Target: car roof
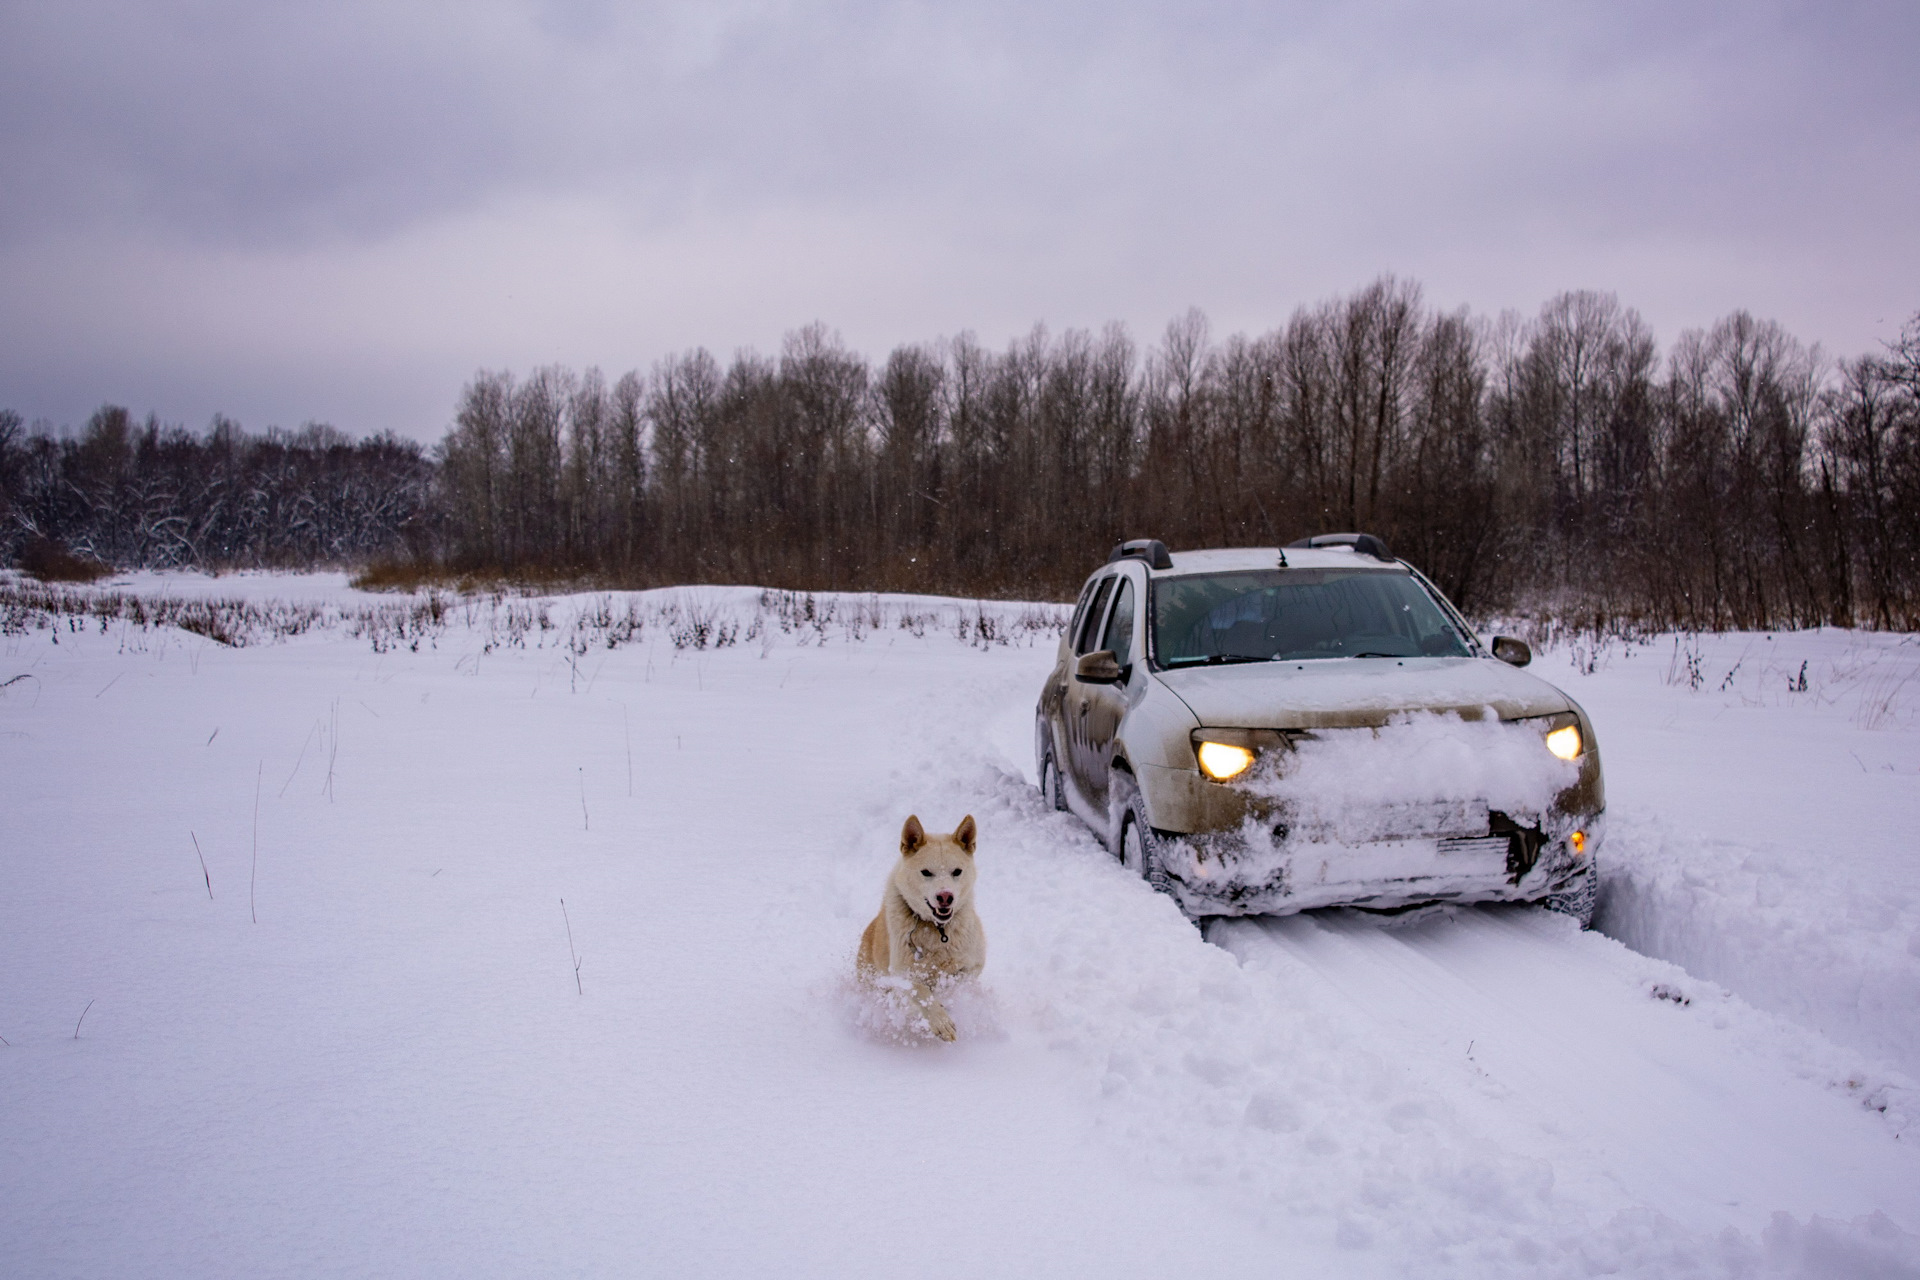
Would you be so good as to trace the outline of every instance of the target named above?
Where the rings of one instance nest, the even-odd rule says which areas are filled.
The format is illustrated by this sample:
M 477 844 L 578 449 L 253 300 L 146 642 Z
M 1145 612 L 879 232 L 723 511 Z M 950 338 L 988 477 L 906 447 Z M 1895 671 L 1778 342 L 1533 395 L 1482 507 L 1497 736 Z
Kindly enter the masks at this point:
M 1283 550 L 1270 547 L 1192 550 L 1170 553 L 1171 568 L 1152 571 L 1152 576 L 1157 577 L 1279 568 Z M 1286 566 L 1298 569 L 1393 569 L 1406 572 L 1398 563 L 1379 560 L 1359 553 L 1349 546 L 1330 546 L 1322 548 L 1287 548 L 1284 552 Z

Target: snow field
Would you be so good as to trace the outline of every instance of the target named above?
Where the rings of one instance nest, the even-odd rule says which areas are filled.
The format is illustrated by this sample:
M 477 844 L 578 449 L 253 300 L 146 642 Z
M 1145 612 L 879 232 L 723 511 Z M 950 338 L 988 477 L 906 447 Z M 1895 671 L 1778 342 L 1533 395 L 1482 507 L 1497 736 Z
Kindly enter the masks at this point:
M 893 774 L 924 693 L 876 673 L 878 646 L 681 653 L 666 640 L 608 651 L 590 695 L 566 646 L 486 649 L 492 631 L 418 653 L 317 636 L 234 651 L 192 636 L 87 631 L 13 638 L 7 657 L 34 673 L 5 703 L 9 895 L 0 922 L 5 1115 L 30 1118 L 0 1135 L 0 1232 L 29 1276 L 155 1275 L 891 1274 L 933 1235 L 945 1261 L 1001 1271 L 1073 1271 L 1091 1245 L 1121 1274 L 1160 1275 L 1181 1265 L 1197 1231 L 1216 1255 L 1252 1266 L 1271 1243 L 1232 1214 L 1110 1167 L 1055 1058 L 1027 1042 L 985 1040 L 944 1058 L 873 1041 L 851 1025 L 842 994 L 855 940 L 877 898 L 906 797 L 871 798 L 872 820 L 852 821 L 847 804 Z M 899 661 L 949 691 L 976 674 L 982 656 L 942 631 L 919 642 L 901 631 Z M 248 906 L 255 780 L 261 779 L 257 926 Z M 205 851 L 215 894 L 209 900 L 188 831 Z M 561 899 L 582 961 L 577 995 Z M 95 1001 L 78 1040 L 68 1017 Z
M 1351 912 L 1193 928 L 1030 790 L 1030 713 L 1052 638 L 1008 623 L 1004 644 L 938 627 L 788 632 L 719 650 L 676 649 L 662 631 L 578 653 L 569 621 L 587 599 L 551 601 L 551 631 L 453 621 L 414 652 L 325 631 L 238 651 L 178 632 L 7 636 L 0 728 L 8 895 L 0 903 L 0 1153 L 0 1234 L 31 1275 L 632 1274 L 897 1274 L 903 1258 L 1007 1274 L 1163 1275 L 1200 1266 L 1338 1275 L 1899 1275 L 1920 1273 L 1920 1160 L 1848 1082 L 1880 1068 L 1707 982 L 1531 909 L 1434 911 L 1388 923 Z M 954 1003 L 960 1045 L 903 1044 L 846 977 L 908 811 L 945 830 L 970 810 L 982 823 L 979 902 L 991 945 L 985 983 Z M 1638 801 L 1618 779 L 1620 739 L 1584 685 L 1566 682 L 1599 722 L 1617 820 Z M 247 909 L 259 785 L 258 925 Z M 706 604 L 751 617 L 751 598 L 714 592 Z M 210 900 L 187 831 L 196 833 L 215 889 Z

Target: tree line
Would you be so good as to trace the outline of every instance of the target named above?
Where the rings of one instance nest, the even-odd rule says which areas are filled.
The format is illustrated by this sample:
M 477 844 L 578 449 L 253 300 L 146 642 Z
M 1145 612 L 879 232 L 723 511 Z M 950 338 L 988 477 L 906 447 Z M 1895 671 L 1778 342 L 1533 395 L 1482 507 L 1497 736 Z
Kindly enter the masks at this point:
M 1033 332 L 996 351 L 970 337 L 899 347 L 875 364 L 817 325 L 789 334 L 777 356 L 688 351 L 609 381 L 598 371 L 480 372 L 462 391 L 452 426 L 429 458 L 392 440 L 311 449 L 366 449 L 350 539 L 259 537 L 247 547 L 301 545 L 308 562 L 388 556 L 448 573 L 576 578 L 629 586 L 694 581 L 1063 598 L 1121 537 L 1153 536 L 1179 547 L 1278 543 L 1333 529 L 1376 532 L 1473 612 L 1513 611 L 1698 628 L 1818 625 L 1920 626 L 1920 314 L 1882 352 L 1833 362 L 1774 323 L 1740 311 L 1661 350 L 1643 319 L 1609 293 L 1566 292 L 1528 318 L 1435 310 L 1412 283 L 1389 278 L 1298 312 L 1273 332 L 1215 339 L 1198 311 L 1180 317 L 1145 351 L 1124 330 Z M 141 534 L 153 521 L 110 503 L 88 509 L 118 533 L 74 540 L 130 563 L 160 547 L 198 564 L 228 553 Z M 89 476 L 99 414 L 78 442 L 27 444 Z
M 217 416 L 204 436 L 149 416 L 142 424 L 122 407 L 107 405 L 95 413 L 78 436 L 63 438 L 44 428 L 24 432 L 19 414 L 0 409 L 0 559 L 30 563 L 48 548 L 104 565 L 131 568 L 301 568 L 352 564 L 383 556 L 432 554 L 436 467 L 419 444 L 386 434 L 359 441 L 326 424 L 310 424 L 296 431 L 250 434 L 229 418 Z

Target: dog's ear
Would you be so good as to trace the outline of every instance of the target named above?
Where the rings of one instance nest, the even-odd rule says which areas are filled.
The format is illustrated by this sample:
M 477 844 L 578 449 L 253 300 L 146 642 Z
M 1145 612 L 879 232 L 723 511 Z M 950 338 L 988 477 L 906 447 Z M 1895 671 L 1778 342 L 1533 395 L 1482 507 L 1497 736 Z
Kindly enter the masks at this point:
M 901 838 L 901 852 L 903 856 L 911 855 L 926 844 L 927 840 L 925 831 L 917 815 L 910 815 L 903 827 Z
M 977 827 L 973 815 L 967 815 L 956 830 L 954 834 L 954 838 L 968 854 L 972 855 L 975 851 L 977 835 Z

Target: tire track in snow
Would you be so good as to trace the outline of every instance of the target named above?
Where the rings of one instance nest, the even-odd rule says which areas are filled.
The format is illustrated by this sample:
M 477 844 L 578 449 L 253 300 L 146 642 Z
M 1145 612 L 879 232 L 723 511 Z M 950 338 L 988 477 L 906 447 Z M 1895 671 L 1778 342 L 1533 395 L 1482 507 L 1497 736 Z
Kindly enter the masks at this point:
M 1280 919 L 1212 922 L 1209 947 L 1164 899 L 1119 869 L 1077 821 L 1042 809 L 1021 759 L 1028 692 L 1008 688 L 1000 711 L 982 719 L 977 689 L 924 772 L 967 794 L 988 835 L 981 893 L 998 954 L 988 976 L 1054 1049 L 1078 1058 L 1110 1142 L 1153 1171 L 1226 1193 L 1277 1227 L 1428 1273 L 1497 1274 L 1803 1274 L 1795 1249 L 1831 1246 L 1826 1275 L 1889 1261 L 1897 1275 L 1920 1267 L 1911 1206 L 1920 1205 L 1920 1160 L 1872 1114 L 1829 1084 L 1848 1077 L 1848 1054 L 1685 973 L 1533 908 L 1442 908 L 1407 921 L 1339 911 Z
M 1228 925 L 1213 934 L 1246 962 L 1281 957 L 1343 997 L 1387 1049 L 1458 1077 L 1483 1072 L 1487 1088 L 1453 1094 L 1512 1146 L 1573 1171 L 1586 1164 L 1625 1194 L 1708 1230 L 1720 1219 L 1757 1231 L 1775 1209 L 1845 1216 L 1920 1202 L 1920 1161 L 1869 1113 L 1834 1091 L 1809 1086 L 1807 1034 L 1752 1009 L 1720 989 L 1534 909 L 1485 907 L 1447 910 L 1398 929 L 1352 911 Z

